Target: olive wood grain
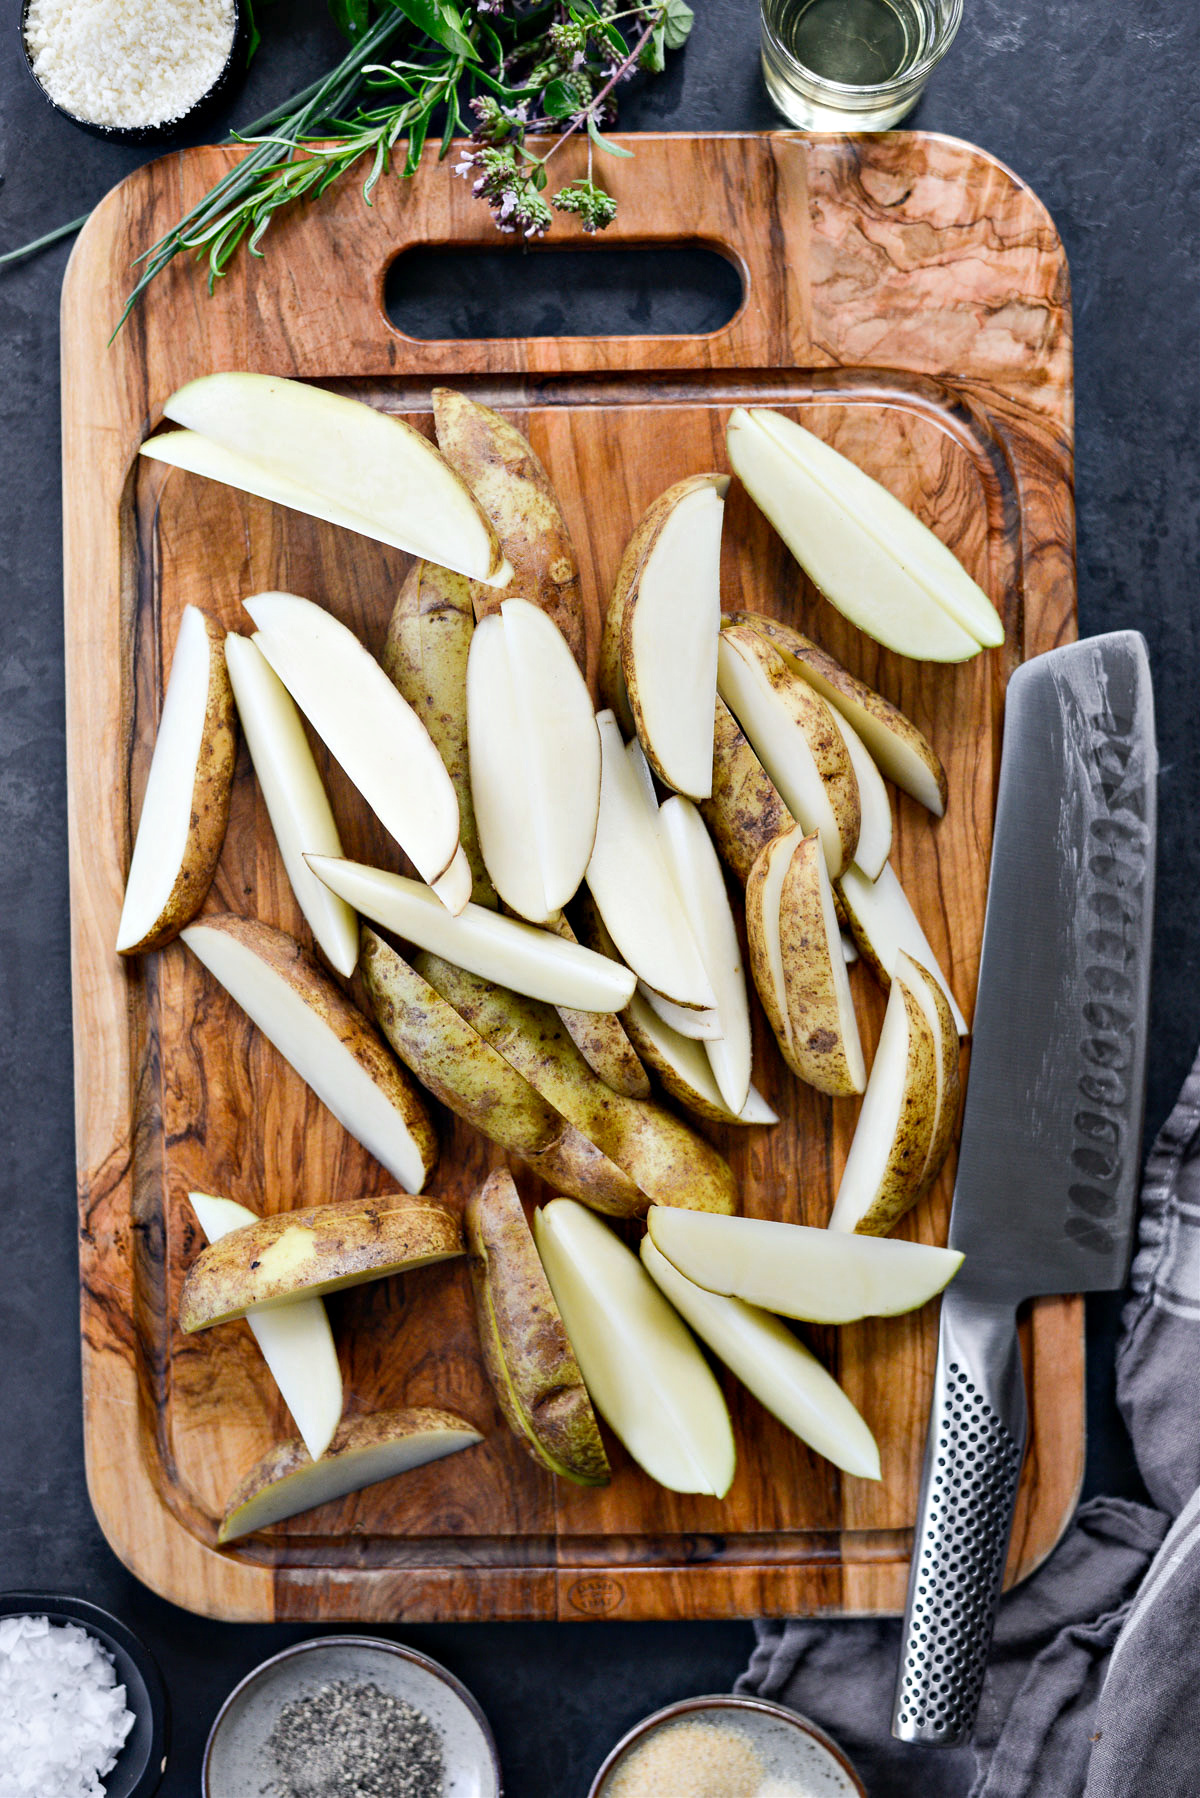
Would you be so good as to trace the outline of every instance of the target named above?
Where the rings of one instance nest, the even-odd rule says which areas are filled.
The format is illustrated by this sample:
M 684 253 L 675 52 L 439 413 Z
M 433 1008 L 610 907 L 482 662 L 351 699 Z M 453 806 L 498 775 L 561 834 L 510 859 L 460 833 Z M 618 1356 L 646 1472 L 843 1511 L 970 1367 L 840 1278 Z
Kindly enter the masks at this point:
M 612 1486 L 590 1491 L 555 1484 L 506 1432 L 481 1371 L 465 1267 L 449 1264 L 338 1296 L 330 1305 L 353 1409 L 434 1404 L 460 1412 L 488 1433 L 483 1445 L 218 1552 L 216 1522 L 241 1474 L 290 1426 L 244 1323 L 184 1339 L 175 1322 L 180 1283 L 200 1244 L 185 1196 L 196 1185 L 268 1211 L 386 1189 L 387 1175 L 345 1134 L 179 944 L 125 966 L 113 951 L 125 872 L 179 616 L 189 600 L 243 630 L 242 596 L 272 586 L 322 599 L 378 652 L 407 560 L 402 554 L 136 457 L 172 389 L 209 370 L 244 368 L 335 383 L 430 430 L 432 386 L 458 382 L 526 430 L 554 480 L 579 551 L 593 673 L 601 612 L 628 530 L 659 491 L 685 474 L 724 466 L 723 423 L 735 403 L 781 404 L 884 481 L 950 542 L 1004 612 L 1006 647 L 957 669 L 908 664 L 868 643 L 817 597 L 736 484 L 729 497 L 724 602 L 788 616 L 906 710 L 935 742 L 950 772 L 950 811 L 940 824 L 897 794 L 895 863 L 969 1014 L 977 972 L 1005 679 L 1018 662 L 1075 634 L 1071 346 L 1067 262 L 1045 209 L 1011 173 L 976 149 L 941 137 L 887 136 L 640 136 L 609 173 L 621 205 L 610 243 L 709 245 L 738 267 L 745 301 L 727 326 L 706 336 L 418 342 L 392 329 L 382 308 L 385 271 L 407 246 L 497 243 L 484 209 L 429 156 L 416 182 L 384 180 L 369 211 L 351 181 L 273 225 L 265 261 L 240 255 L 212 298 L 187 260 L 173 262 L 110 348 L 134 258 L 231 164 L 233 149 L 191 149 L 141 169 L 104 199 L 80 237 L 63 290 L 63 413 L 70 858 L 85 1426 L 90 1494 L 112 1546 L 143 1580 L 182 1606 L 230 1618 L 706 1617 L 901 1610 L 936 1345 L 936 1312 L 806 1333 L 878 1433 L 885 1479 L 877 1486 L 840 1476 L 729 1383 L 741 1464 L 727 1501 L 677 1496 L 650 1485 L 614 1444 Z M 1031 1431 L 1008 1576 L 1026 1574 L 1053 1546 L 1076 1500 L 1083 1462 L 1082 1303 L 1068 1298 L 1035 1304 L 1025 1324 Z M 747 1212 L 824 1223 L 852 1132 L 856 1102 L 827 1100 L 792 1081 L 756 1015 L 756 1081 L 783 1118 L 776 1131 L 704 1129 L 734 1163 Z M 208 908 L 261 916 L 306 938 L 243 749 L 226 842 Z M 484 1140 L 446 1117 L 432 1190 L 456 1205 L 498 1159 Z M 348 856 L 386 862 L 394 852 L 336 767 L 323 757 Z M 950 1171 L 902 1229 L 926 1241 L 945 1237 Z M 861 965 L 851 973 L 868 1049 L 877 1038 L 884 1002 Z

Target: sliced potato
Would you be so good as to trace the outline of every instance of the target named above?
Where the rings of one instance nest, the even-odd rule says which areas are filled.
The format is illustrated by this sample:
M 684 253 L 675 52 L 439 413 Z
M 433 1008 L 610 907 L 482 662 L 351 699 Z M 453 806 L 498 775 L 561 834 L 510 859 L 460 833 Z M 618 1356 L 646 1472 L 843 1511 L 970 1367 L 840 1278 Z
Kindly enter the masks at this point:
M 523 434 L 507 418 L 456 390 L 436 387 L 433 394 L 435 424 L 440 451 L 466 482 L 496 530 L 503 552 L 514 570 L 510 589 L 541 609 L 559 628 L 581 670 L 585 667 L 585 634 L 578 565 L 567 527 L 546 470 Z M 477 616 L 482 617 L 499 601 L 491 582 L 472 589 Z
M 732 1428 L 721 1390 L 693 1338 L 634 1255 L 599 1219 L 568 1199 L 558 1199 L 535 1213 L 536 1245 L 592 1399 L 600 1413 L 644 1471 L 668 1489 L 723 1497 L 732 1483 L 737 1463 Z
M 339 1361 L 323 1299 L 308 1297 L 272 1311 L 247 1316 L 246 1320 L 307 1450 L 314 1460 L 326 1450 L 338 1426 L 343 1408 L 343 1385 Z M 258 1222 L 257 1215 L 247 1207 L 226 1198 L 191 1191 L 188 1196 L 201 1230 L 212 1245 L 231 1233 Z
M 725 1105 L 703 1043 L 682 1035 L 657 1014 L 640 991 L 634 995 L 622 1015 L 631 1040 L 642 1061 L 656 1074 L 667 1094 L 703 1120 L 727 1124 L 774 1125 L 779 1117 L 751 1084 L 745 1103 L 737 1114 L 731 1113 Z
M 438 1146 L 432 1121 L 416 1091 L 365 1018 L 291 937 L 267 924 L 226 914 L 207 917 L 184 932 L 182 939 L 335 1116 L 408 1191 L 419 1192 L 435 1162 Z
M 799 427 L 771 412 L 736 408 L 728 419 L 727 448 L 734 471 L 820 592 L 860 630 L 896 652 L 920 660 L 957 663 L 979 653 L 980 639 L 964 628 L 941 601 L 949 582 L 909 557 L 909 545 L 888 529 L 894 518 L 881 502 L 906 514 L 909 524 L 920 533 L 926 529 L 877 484 L 854 470 L 869 491 L 864 502 L 857 488 L 848 496 L 844 480 L 817 479 L 808 462 L 794 453 L 796 438 L 812 438 Z M 819 446 L 840 465 L 839 474 L 853 466 L 823 445 Z M 963 569 L 955 562 L 958 583 L 975 588 Z
M 460 847 L 471 869 L 471 900 L 494 909 L 499 902 L 482 858 L 471 795 L 468 757 L 466 676 L 474 623 L 470 580 L 431 562 L 415 561 L 396 598 L 380 660 L 382 668 L 426 728 L 450 775 L 459 805 Z
M 969 1035 L 969 1027 L 896 874 L 889 863 L 873 883 L 856 867 L 846 869 L 838 884 L 850 928 L 863 959 L 885 990 L 889 988 L 901 950 L 932 972 L 947 997 L 959 1036 Z
M 925 1165 L 922 1171 L 919 1199 L 932 1188 L 947 1158 L 953 1139 L 961 1094 L 960 1079 L 960 1043 L 947 995 L 939 980 L 927 969 L 902 952 L 898 964 L 897 975 L 922 1009 L 937 1046 L 936 1086 L 937 1090 L 936 1117 Z
M 207 1247 L 189 1269 L 181 1292 L 179 1322 L 186 1333 L 209 1328 L 249 1313 L 286 1306 L 303 1297 L 317 1297 L 371 1280 L 409 1271 L 464 1253 L 462 1234 L 455 1216 L 437 1201 L 404 1193 L 365 1197 L 257 1218 Z
M 941 1046 L 900 970 L 893 981 L 875 1058 L 828 1228 L 871 1235 L 886 1235 L 926 1190 L 923 1181 L 936 1127 Z
M 477 974 L 549 1003 L 595 1012 L 619 1011 L 636 987 L 635 976 L 618 963 L 551 932 L 470 903 L 457 917 L 450 913 L 424 884 L 385 870 L 324 856 L 307 858 L 315 874 L 363 914 L 390 929 L 409 942 L 445 957 Z
M 611 1012 L 593 1012 L 557 1005 L 556 1009 L 572 1040 L 593 1072 L 615 1092 L 637 1098 L 649 1098 L 651 1089 L 649 1080 L 619 1016 Z M 555 921 L 554 931 L 567 942 L 574 943 L 578 940 L 568 919 L 564 916 Z M 623 968 L 614 952 L 606 957 Z
M 722 1028 L 720 1016 L 716 1009 L 700 1010 L 677 1005 L 661 996 L 643 982 L 639 982 L 637 990 L 651 1010 L 670 1028 L 678 1034 L 696 1042 L 707 1043 L 720 1038 Z
M 746 886 L 746 924 L 753 978 L 783 1056 L 798 1077 L 822 1091 L 841 1097 L 865 1090 L 866 1070 L 832 893 L 818 836 L 806 836 L 799 825 L 764 849 Z
M 433 444 L 407 423 L 354 399 L 303 382 L 264 374 L 229 372 L 200 377 L 178 390 L 165 402 L 164 415 L 186 429 L 147 440 L 140 453 L 204 474 L 259 496 L 327 520 L 491 584 L 504 586 L 511 577 L 494 530 L 467 486 Z
M 943 1290 L 964 1260 L 959 1252 L 892 1237 L 863 1236 L 758 1218 L 732 1217 L 654 1206 L 646 1216 L 652 1242 L 682 1274 L 708 1291 L 735 1297 L 774 1313 L 820 1323 L 841 1324 L 869 1316 L 895 1315 L 916 1309 Z
M 729 626 L 721 632 L 718 667 L 721 697 L 738 720 L 771 781 L 806 834 L 818 832 L 832 878 L 853 860 L 861 827 L 861 801 L 852 761 L 834 714 L 819 694 L 791 672 L 775 647 L 749 626 Z
M 479 1444 L 484 1438 L 478 1430 L 455 1414 L 426 1406 L 349 1417 L 340 1427 L 324 1455 L 314 1462 L 297 1438 L 276 1445 L 248 1472 L 231 1496 L 218 1532 L 218 1543 L 222 1545 L 422 1465 Z
M 861 1478 L 877 1480 L 881 1477 L 879 1451 L 873 1435 L 856 1408 L 819 1361 L 774 1314 L 736 1299 L 709 1292 L 684 1277 L 646 1235 L 639 1248 L 643 1265 L 678 1313 L 751 1393 L 800 1439 L 844 1471 Z
M 574 1046 L 552 1009 L 490 984 L 424 953 L 415 964 L 424 977 L 496 1051 L 599 1150 L 632 1178 L 648 1200 L 726 1211 L 736 1209 L 736 1187 L 729 1166 L 710 1145 L 657 1105 L 616 1095 L 596 1079 Z
M 468 1199 L 464 1216 L 477 1321 L 484 1364 L 505 1419 L 534 1459 L 551 1472 L 582 1485 L 607 1485 L 610 1476 L 600 1432 L 575 1355 L 541 1263 L 512 1176 L 505 1170 L 496 1170 Z
M 299 707 L 373 811 L 431 885 L 451 870 L 459 845 L 459 817 L 454 785 L 425 726 L 353 633 L 319 605 L 286 593 L 261 593 L 243 603 L 258 628 L 254 641 Z M 461 904 L 470 897 L 470 870 Z
M 796 822 L 724 701 L 718 696 L 715 711 L 712 797 L 701 803 L 700 810 L 723 860 L 743 886 L 758 856 L 769 841 L 793 828 Z
M 716 650 L 720 621 L 720 560 L 724 497 L 729 485 L 728 476 L 706 475 L 683 480 L 655 501 L 634 535 L 641 553 L 623 563 L 610 606 L 620 614 L 620 662 L 625 691 L 638 736 L 656 774 L 669 787 L 696 800 L 710 796 L 712 780 L 712 715 L 716 692 Z
M 894 705 L 846 670 L 833 656 L 789 625 L 763 614 L 734 613 L 730 622 L 750 624 L 766 634 L 793 667 L 847 720 L 858 734 L 882 773 L 936 816 L 944 815 L 948 797 L 948 782 L 942 762 L 921 731 Z
M 234 703 L 219 629 L 200 609 L 188 604 L 182 613 L 130 865 L 115 947 L 120 954 L 140 953 L 169 941 L 200 910 L 214 876 L 225 836 L 236 756 Z

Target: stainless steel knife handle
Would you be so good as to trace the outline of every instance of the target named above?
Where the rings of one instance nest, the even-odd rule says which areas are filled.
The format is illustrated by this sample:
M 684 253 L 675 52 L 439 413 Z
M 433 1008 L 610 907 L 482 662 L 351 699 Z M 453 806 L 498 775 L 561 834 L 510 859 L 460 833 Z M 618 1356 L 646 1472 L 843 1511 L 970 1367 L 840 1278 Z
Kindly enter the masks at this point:
M 951 1746 L 968 1740 L 975 1721 L 1008 1550 L 1026 1432 L 1025 1392 L 1014 1309 L 957 1293 L 952 1286 L 942 1302 L 937 1368 L 911 1567 L 891 1733 L 907 1742 Z

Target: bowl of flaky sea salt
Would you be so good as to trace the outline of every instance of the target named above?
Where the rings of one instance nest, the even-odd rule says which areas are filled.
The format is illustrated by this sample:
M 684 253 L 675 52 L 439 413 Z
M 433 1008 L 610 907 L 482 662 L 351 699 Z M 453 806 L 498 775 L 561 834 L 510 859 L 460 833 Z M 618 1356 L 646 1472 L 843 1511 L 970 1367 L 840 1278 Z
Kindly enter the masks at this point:
M 0 1798 L 149 1798 L 160 1783 L 166 1756 L 167 1708 L 162 1682 L 151 1656 L 135 1635 L 103 1610 L 86 1602 L 54 1595 L 19 1593 L 0 1596 Z

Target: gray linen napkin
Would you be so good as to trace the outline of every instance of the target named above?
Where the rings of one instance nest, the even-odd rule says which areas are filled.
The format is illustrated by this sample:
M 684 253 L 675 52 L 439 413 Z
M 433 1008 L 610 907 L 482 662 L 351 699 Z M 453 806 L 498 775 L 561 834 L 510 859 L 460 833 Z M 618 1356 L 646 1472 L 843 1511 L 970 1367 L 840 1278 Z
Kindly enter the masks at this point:
M 888 1734 L 900 1636 L 898 1620 L 770 1621 L 757 1624 L 758 1644 L 737 1689 L 782 1701 L 816 1720 L 845 1745 L 874 1798 L 1199 1798 L 1200 1785 L 1200 1055 L 1149 1156 L 1142 1188 L 1138 1243 L 1117 1357 L 1117 1395 L 1153 1507 L 1100 1497 L 1081 1507 L 1061 1543 L 1041 1568 L 1002 1602 L 973 1747 L 953 1750 L 920 1749 L 896 1742 Z

